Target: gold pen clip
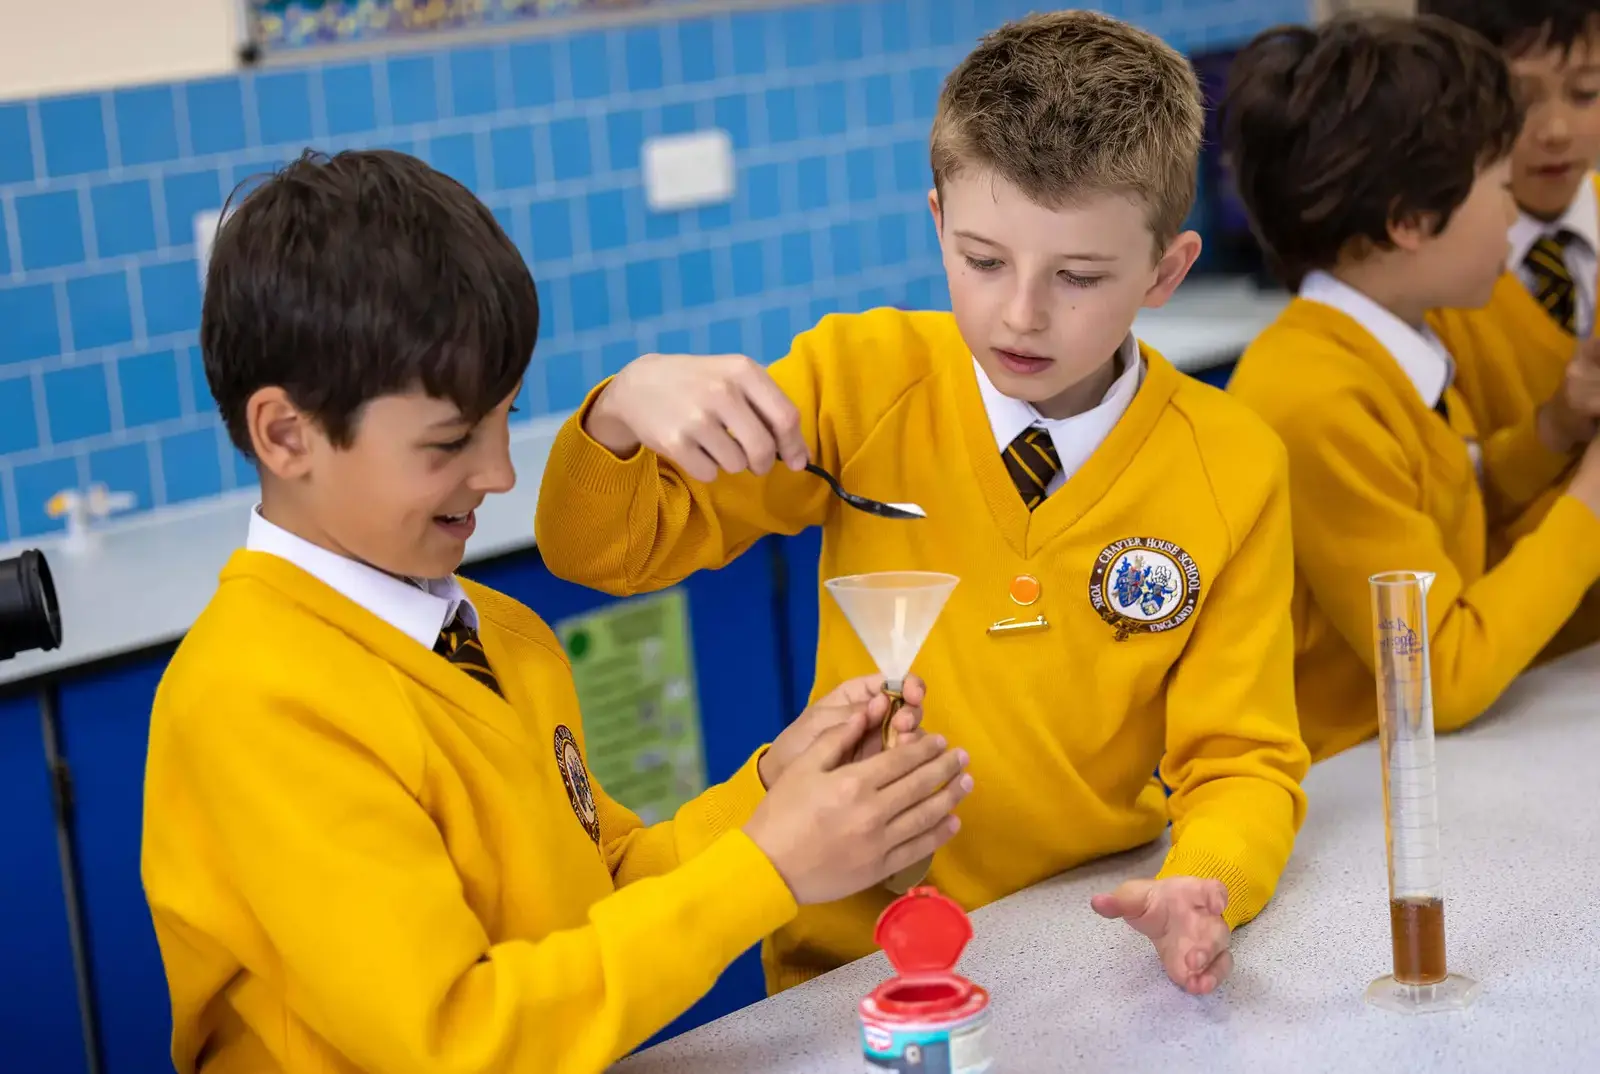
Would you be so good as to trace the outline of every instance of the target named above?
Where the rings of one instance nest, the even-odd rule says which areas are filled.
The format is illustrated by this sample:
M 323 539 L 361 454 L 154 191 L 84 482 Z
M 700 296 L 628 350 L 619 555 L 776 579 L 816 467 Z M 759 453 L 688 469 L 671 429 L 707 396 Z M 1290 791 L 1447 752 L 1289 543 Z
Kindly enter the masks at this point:
M 986 632 L 990 634 L 1028 632 L 1048 629 L 1049 624 L 1042 614 L 1033 620 L 1019 621 L 1014 618 L 1001 619 L 993 623 Z

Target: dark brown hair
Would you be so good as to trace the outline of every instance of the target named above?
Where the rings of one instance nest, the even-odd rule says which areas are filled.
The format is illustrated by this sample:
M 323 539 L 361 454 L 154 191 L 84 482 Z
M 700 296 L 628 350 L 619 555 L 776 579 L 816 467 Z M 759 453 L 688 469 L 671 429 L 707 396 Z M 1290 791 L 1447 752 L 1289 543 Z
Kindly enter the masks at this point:
M 1418 0 L 1417 13 L 1443 17 L 1477 32 L 1506 53 L 1515 57 L 1537 49 L 1557 48 L 1566 53 L 1578 42 L 1600 34 L 1600 11 L 1594 0 Z
M 1387 248 L 1391 224 L 1412 219 L 1442 230 L 1469 194 L 1481 168 L 1508 156 L 1522 124 L 1503 57 L 1485 39 L 1444 19 L 1368 14 L 1339 16 L 1317 27 L 1283 26 L 1260 33 L 1237 57 L 1222 107 L 1224 147 L 1254 231 L 1275 271 L 1289 287 L 1297 287 L 1308 271 L 1329 267 L 1355 243 Z
M 1130 194 L 1145 202 L 1156 241 L 1163 247 L 1178 233 L 1194 200 L 1203 111 L 1197 80 L 1187 60 L 1157 37 L 1109 16 L 1089 11 L 1070 10 L 1033 15 L 1004 25 L 985 37 L 944 82 L 931 130 L 931 160 L 936 189 L 967 168 L 998 175 L 1037 203 L 1056 209 L 1086 195 L 1108 192 Z
M 487 208 L 467 188 L 415 158 L 390 151 L 348 151 L 331 157 L 309 152 L 248 193 L 219 229 L 208 266 L 202 314 L 201 343 L 207 380 L 234 445 L 247 456 L 254 455 L 245 416 L 248 399 L 263 387 L 279 386 L 341 447 L 350 446 L 364 405 L 381 396 L 419 389 L 454 404 L 475 423 L 512 393 L 531 361 L 540 319 L 535 285 L 526 264 Z

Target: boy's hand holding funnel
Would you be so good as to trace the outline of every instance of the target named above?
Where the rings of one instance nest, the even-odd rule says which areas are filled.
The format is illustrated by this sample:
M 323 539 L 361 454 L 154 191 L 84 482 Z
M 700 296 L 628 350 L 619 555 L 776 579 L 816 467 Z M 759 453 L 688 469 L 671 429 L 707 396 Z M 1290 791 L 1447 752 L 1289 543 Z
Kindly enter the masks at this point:
M 963 774 L 968 758 L 964 751 L 950 750 L 942 736 L 925 736 L 857 763 L 849 760 L 871 728 L 865 708 L 856 708 L 845 721 L 824 731 L 790 764 L 743 829 L 771 861 L 800 905 L 828 902 L 859 892 L 931 855 L 960 829 L 952 811 L 972 788 L 971 776 Z
M 920 727 L 925 686 L 916 676 L 907 676 L 900 700 L 885 692 L 881 676 L 864 676 L 848 680 L 814 702 L 781 733 L 758 761 L 758 774 L 764 787 L 771 788 L 798 756 L 829 729 L 842 724 L 858 711 L 864 710 L 868 717 L 868 733 L 864 735 L 851 759 L 859 762 L 879 753 L 891 736 L 907 736 Z

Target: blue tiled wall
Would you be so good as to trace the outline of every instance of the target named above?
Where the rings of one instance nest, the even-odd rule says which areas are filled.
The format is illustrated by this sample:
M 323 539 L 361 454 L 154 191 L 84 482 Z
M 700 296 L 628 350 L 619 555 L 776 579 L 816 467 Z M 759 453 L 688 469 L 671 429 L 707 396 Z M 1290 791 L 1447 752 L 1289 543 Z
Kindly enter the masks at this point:
M 136 493 L 142 510 L 199 499 L 254 483 L 215 420 L 195 344 L 201 299 L 192 217 L 220 206 L 231 187 L 293 156 L 303 147 L 387 146 L 414 152 L 473 187 L 490 205 L 532 265 L 548 312 L 520 418 L 571 409 L 594 382 L 646 349 L 742 351 L 767 361 L 783 354 L 792 335 L 828 311 L 891 304 L 926 306 L 947 302 L 926 209 L 926 133 L 940 81 L 982 30 L 1036 6 L 1015 0 L 873 0 L 774 7 L 211 79 L 0 105 L 0 542 L 57 529 L 43 509 L 51 493 L 97 480 Z M 729 130 L 737 150 L 738 190 L 734 203 L 663 216 L 646 211 L 638 166 L 641 139 L 716 125 Z M 1304 18 L 1307 0 L 1112 0 L 1099 6 L 1151 28 L 1185 50 L 1230 43 L 1274 22 Z

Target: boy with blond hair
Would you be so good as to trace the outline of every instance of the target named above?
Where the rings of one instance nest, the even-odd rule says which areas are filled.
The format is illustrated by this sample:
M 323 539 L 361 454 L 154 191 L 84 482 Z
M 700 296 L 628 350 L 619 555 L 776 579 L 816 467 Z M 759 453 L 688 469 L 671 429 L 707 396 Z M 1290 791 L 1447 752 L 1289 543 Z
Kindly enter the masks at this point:
M 1221 393 L 1186 377 L 1130 333 L 1138 310 L 1164 304 L 1195 261 L 1201 240 L 1181 228 L 1193 198 L 1203 110 L 1192 69 L 1157 38 L 1099 13 L 1067 10 L 1011 22 L 987 36 L 945 82 L 932 131 L 933 210 L 954 313 L 881 310 L 825 318 L 767 371 L 743 356 L 644 356 L 596 388 L 557 438 L 542 488 L 537 527 L 542 556 L 555 573 L 616 594 L 653 590 L 727 563 L 765 535 L 822 527 L 824 577 L 893 569 L 949 571 L 961 579 L 917 662 L 930 687 L 924 724 L 967 750 L 977 787 L 961 808 L 962 831 L 933 858 L 928 880 L 971 909 L 1081 864 L 1155 840 L 1173 819 L 1172 848 L 1157 877 L 1133 879 L 1093 904 L 1150 937 L 1171 980 L 1192 993 L 1211 992 L 1230 971 L 1229 930 L 1253 918 L 1271 898 L 1303 817 L 1306 758 L 1294 711 L 1289 603 L 1292 571 L 1284 450 L 1265 425 Z M 777 991 L 872 951 L 873 922 L 892 895 L 883 888 L 802 912 L 765 945 L 769 986 Z M 816 683 L 870 672 L 874 664 L 836 606 L 823 598 Z M 812 461 L 866 497 L 922 504 L 926 520 L 895 522 L 849 509 L 802 467 Z

